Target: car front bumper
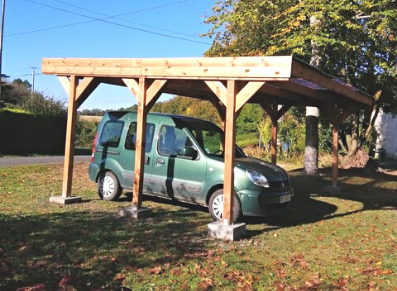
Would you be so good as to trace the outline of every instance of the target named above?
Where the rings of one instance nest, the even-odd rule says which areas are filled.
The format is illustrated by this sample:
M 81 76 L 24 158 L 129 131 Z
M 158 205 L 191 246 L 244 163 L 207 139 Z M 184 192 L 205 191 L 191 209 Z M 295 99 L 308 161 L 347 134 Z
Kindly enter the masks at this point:
M 265 190 L 242 190 L 237 192 L 240 199 L 243 215 L 248 216 L 271 216 L 284 211 L 288 209 L 294 193 L 293 189 L 291 187 L 283 191 L 273 192 L 268 192 Z

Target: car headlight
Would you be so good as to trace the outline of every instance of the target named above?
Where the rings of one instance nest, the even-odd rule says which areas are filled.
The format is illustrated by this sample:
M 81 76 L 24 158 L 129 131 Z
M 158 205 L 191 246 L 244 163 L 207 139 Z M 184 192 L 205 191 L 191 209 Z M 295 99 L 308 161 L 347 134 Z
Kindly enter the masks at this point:
M 266 177 L 259 173 L 255 171 L 249 170 L 247 170 L 246 173 L 247 178 L 253 183 L 258 186 L 262 187 L 269 188 L 270 186 Z

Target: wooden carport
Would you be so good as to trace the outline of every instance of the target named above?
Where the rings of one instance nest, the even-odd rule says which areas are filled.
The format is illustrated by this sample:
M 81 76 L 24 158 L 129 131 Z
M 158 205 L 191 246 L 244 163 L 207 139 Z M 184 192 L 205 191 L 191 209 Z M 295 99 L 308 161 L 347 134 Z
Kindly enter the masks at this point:
M 134 185 L 132 207 L 138 211 L 142 206 L 142 187 L 143 175 L 145 134 L 147 114 L 162 93 L 166 93 L 208 100 L 216 107 L 224 126 L 226 136 L 225 147 L 225 168 L 224 189 L 225 195 L 223 224 L 230 225 L 233 217 L 234 153 L 236 119 L 241 109 L 247 102 L 260 104 L 270 117 L 273 125 L 271 150 L 272 154 L 272 162 L 276 164 L 277 120 L 292 106 L 312 106 L 317 107 L 328 116 L 333 126 L 333 186 L 337 186 L 338 168 L 338 127 L 349 115 L 359 109 L 371 107 L 374 101 L 370 96 L 347 84 L 340 81 L 290 56 L 269 57 L 196 58 L 142 59 L 69 59 L 61 58 L 55 59 L 47 58 L 42 60 L 42 73 L 57 75 L 63 86 L 69 95 L 67 129 L 62 196 L 53 198 L 52 201 L 60 203 L 68 203 L 74 200 L 71 191 L 72 183 L 74 140 L 77 109 L 95 89 L 101 83 L 126 86 L 138 100 L 138 118 Z

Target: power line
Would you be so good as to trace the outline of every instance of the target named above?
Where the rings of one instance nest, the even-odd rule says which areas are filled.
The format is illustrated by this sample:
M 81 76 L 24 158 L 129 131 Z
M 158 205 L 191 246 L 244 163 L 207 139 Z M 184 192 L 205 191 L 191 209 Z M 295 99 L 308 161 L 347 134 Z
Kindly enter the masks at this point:
M 193 40 L 181 37 L 173 36 L 168 34 L 151 31 L 131 26 L 125 25 L 118 23 L 105 20 L 108 19 L 114 18 L 144 11 L 153 10 L 162 7 L 173 5 L 185 2 L 192 1 L 194 0 L 185 0 L 168 4 L 150 8 L 140 10 L 101 18 L 97 18 L 89 16 L 84 14 L 73 12 L 68 10 L 37 2 L 32 0 L 24 0 L 27 2 L 64 12 L 70 14 L 79 16 L 90 19 L 89 21 L 73 23 L 54 27 L 39 29 L 31 31 L 24 32 L 11 34 L 12 35 L 7 35 L 7 37 L 19 35 L 24 34 L 28 34 L 37 32 L 42 31 L 55 29 L 92 22 L 97 21 L 126 28 L 165 37 L 175 39 L 196 43 L 210 45 L 211 43 Z
M 191 34 L 184 33 L 171 30 L 164 29 L 152 26 L 142 24 L 124 19 L 117 17 L 115 17 L 116 19 L 129 23 L 141 26 L 155 29 L 176 34 L 183 35 L 191 37 L 199 37 L 199 36 Z M 99 15 L 107 17 L 111 17 L 110 15 L 102 13 L 92 10 L 88 9 L 59 0 L 53 0 L 53 1 L 69 6 Z M 194 0 L 187 0 L 185 1 L 181 1 L 168 4 L 155 7 L 153 8 L 161 8 L 167 6 L 178 4 L 183 2 L 192 1 Z M 140 12 L 145 11 L 149 10 L 154 10 L 150 8 L 142 10 L 136 12 Z

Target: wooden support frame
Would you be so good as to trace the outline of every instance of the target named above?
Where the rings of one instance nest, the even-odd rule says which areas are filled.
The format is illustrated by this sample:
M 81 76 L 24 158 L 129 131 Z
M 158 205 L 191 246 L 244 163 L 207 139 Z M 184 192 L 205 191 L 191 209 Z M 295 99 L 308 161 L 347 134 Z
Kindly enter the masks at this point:
M 350 116 L 354 112 L 358 109 L 353 106 L 338 108 L 333 104 L 329 103 L 326 112 L 328 118 L 333 126 L 332 137 L 332 187 L 337 188 L 338 186 L 338 171 L 339 173 L 338 165 L 339 161 L 338 150 L 338 141 L 339 139 L 338 132 L 340 124 Z
M 291 107 L 291 105 L 283 105 L 279 110 L 278 108 L 278 104 L 276 103 L 271 104 L 267 103 L 261 103 L 262 108 L 264 109 L 269 116 L 271 120 L 272 124 L 272 130 L 271 151 L 271 162 L 274 164 L 278 163 L 277 162 L 277 125 L 278 121 Z
M 81 103 L 83 103 L 99 84 L 94 78 L 89 77 L 83 78 L 79 85 L 77 77 L 71 74 L 70 78 L 63 76 L 59 77 L 59 79 L 64 88 L 69 92 L 68 113 L 65 146 L 64 169 L 62 191 L 62 198 L 66 198 L 71 197 L 73 169 L 74 165 L 75 133 L 77 118 L 77 110 Z
M 138 99 L 137 121 L 136 144 L 135 160 L 133 193 L 132 202 L 132 207 L 137 210 L 141 208 L 142 205 L 144 170 L 145 151 L 147 115 L 151 108 L 155 103 L 161 94 L 161 91 L 167 83 L 167 80 L 154 80 L 150 86 L 146 78 L 141 77 L 138 81 L 134 79 L 130 79 L 124 78 L 123 81 L 132 93 Z
M 226 125 L 225 148 L 225 161 L 224 184 L 224 210 L 223 219 L 225 225 L 229 225 L 233 223 L 234 190 L 234 174 L 235 158 L 235 139 L 236 117 L 236 104 L 237 90 L 236 81 L 232 80 L 228 80 L 227 85 L 227 93 L 226 116 Z
M 225 160 L 226 164 L 225 175 L 225 222 L 232 223 L 233 211 L 234 179 L 233 173 L 234 165 L 234 136 L 237 116 L 243 107 L 249 100 L 262 105 L 272 119 L 272 162 L 277 163 L 277 121 L 292 105 L 328 108 L 330 118 L 339 117 L 334 120 L 333 140 L 337 142 L 338 125 L 347 117 L 349 109 L 343 109 L 342 113 L 331 108 L 336 103 L 345 106 L 349 104 L 355 108 L 362 107 L 370 107 L 374 100 L 368 95 L 290 56 L 272 57 L 192 58 L 164 59 L 42 59 L 42 70 L 43 74 L 55 74 L 69 93 L 67 136 L 65 147 L 65 165 L 62 195 L 66 197 L 71 195 L 73 164 L 74 136 L 77 109 L 97 86 L 102 82 L 115 85 L 127 86 L 138 100 L 138 112 L 137 145 L 135 165 L 133 204 L 137 209 L 141 207 L 146 119 L 147 114 L 162 92 L 178 95 L 190 96 L 186 94 L 192 92 L 192 97 L 211 101 L 215 106 L 226 128 Z M 333 177 L 337 176 L 337 153 L 333 171 Z M 278 111 L 278 104 L 284 104 L 282 108 Z M 338 152 L 336 142 L 333 152 Z M 333 102 L 332 106 L 327 103 Z
M 72 182 L 73 169 L 74 159 L 74 149 L 75 133 L 77 112 L 76 93 L 77 85 L 78 87 L 77 78 L 71 75 L 69 85 L 69 94 L 68 113 L 66 135 L 65 147 L 64 168 L 63 178 L 62 193 L 62 197 L 66 198 L 71 196 Z

